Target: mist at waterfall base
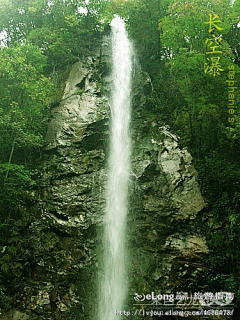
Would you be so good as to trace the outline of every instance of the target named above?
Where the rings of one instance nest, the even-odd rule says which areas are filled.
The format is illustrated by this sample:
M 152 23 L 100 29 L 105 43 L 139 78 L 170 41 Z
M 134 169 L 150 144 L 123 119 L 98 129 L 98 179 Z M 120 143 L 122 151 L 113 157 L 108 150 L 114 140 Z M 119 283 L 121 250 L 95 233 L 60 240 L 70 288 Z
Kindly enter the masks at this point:
M 112 45 L 112 71 L 113 87 L 110 101 L 111 113 L 110 146 L 110 150 L 108 162 L 108 177 L 106 197 L 106 207 L 104 221 L 104 225 L 103 248 L 104 252 L 103 257 L 103 276 L 99 279 L 100 283 L 98 314 L 98 320 L 111 320 L 116 318 L 115 312 L 122 309 L 127 293 L 127 277 L 125 236 L 126 222 L 126 217 L 128 209 L 128 188 L 130 172 L 130 162 L 131 144 L 129 132 L 130 119 L 131 93 L 131 75 L 132 63 L 131 59 L 132 53 L 131 44 L 128 37 L 123 20 L 119 17 L 115 17 L 111 23 L 112 33 L 111 37 Z

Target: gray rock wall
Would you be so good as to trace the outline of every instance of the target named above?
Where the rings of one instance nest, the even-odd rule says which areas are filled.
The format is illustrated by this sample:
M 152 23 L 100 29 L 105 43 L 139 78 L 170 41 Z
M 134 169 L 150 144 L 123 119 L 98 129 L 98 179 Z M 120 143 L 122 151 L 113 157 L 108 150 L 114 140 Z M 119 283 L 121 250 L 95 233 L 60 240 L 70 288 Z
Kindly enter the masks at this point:
M 199 230 L 199 221 L 201 221 L 201 212 L 205 206 L 197 180 L 197 175 L 192 162 L 192 158 L 188 151 L 179 147 L 179 138 L 170 132 L 166 126 L 160 126 L 154 121 L 146 135 L 134 128 L 133 168 L 132 197 L 129 218 L 130 250 L 129 248 L 130 263 L 129 267 L 133 285 L 129 293 L 132 306 L 134 302 L 133 297 L 135 292 L 147 294 L 152 292 L 159 293 L 176 293 L 186 289 L 187 279 L 193 278 L 205 268 L 204 257 L 209 252 L 206 241 Z
M 59 244 L 67 242 L 67 246 L 60 248 L 54 247 L 54 256 L 57 260 L 53 267 L 58 284 L 53 287 L 56 292 L 55 313 L 70 311 L 71 317 L 74 313 L 78 319 L 91 319 L 90 309 L 94 303 L 90 297 L 95 286 L 95 279 L 98 260 L 96 253 L 98 228 L 101 228 L 105 200 L 106 160 L 106 152 L 108 136 L 109 108 L 108 98 L 101 93 L 99 80 L 95 76 L 98 57 L 89 57 L 84 63 L 78 62 L 72 67 L 61 102 L 52 112 L 52 116 L 46 137 L 46 151 L 42 181 L 42 204 L 43 208 L 42 219 L 48 227 L 52 228 L 58 239 Z
M 93 319 L 93 311 L 97 304 L 97 274 L 103 272 L 100 259 L 102 251 L 101 239 L 105 201 L 105 187 L 107 172 L 107 160 L 109 133 L 109 90 L 111 82 L 109 75 L 109 48 L 106 40 L 100 53 L 74 64 L 70 73 L 61 102 L 52 111 L 47 133 L 42 176 L 39 185 L 39 201 L 32 211 L 33 218 L 26 231 L 25 237 L 30 258 L 28 262 L 29 268 L 17 298 L 21 310 L 25 313 L 24 317 L 32 319 Z M 133 294 L 154 292 L 161 293 L 181 291 L 187 277 L 195 277 L 204 267 L 203 256 L 209 252 L 205 240 L 200 234 L 197 222 L 204 206 L 191 156 L 187 150 L 180 148 L 178 137 L 170 132 L 168 128 L 155 120 L 146 124 L 145 113 L 146 101 L 141 89 L 145 81 L 143 73 L 137 71 L 134 80 L 138 84 L 133 93 L 132 139 L 132 164 L 131 187 L 129 196 L 128 235 L 127 239 L 129 260 L 129 279 L 130 283 L 128 305 L 133 308 Z

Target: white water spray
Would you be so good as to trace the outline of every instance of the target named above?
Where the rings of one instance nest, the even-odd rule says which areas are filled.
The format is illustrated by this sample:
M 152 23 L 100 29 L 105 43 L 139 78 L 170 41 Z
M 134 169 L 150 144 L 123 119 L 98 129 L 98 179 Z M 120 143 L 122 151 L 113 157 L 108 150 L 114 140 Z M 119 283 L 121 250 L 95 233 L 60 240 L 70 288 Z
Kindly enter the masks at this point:
M 130 112 L 131 76 L 132 63 L 131 58 L 132 52 L 131 45 L 126 32 L 123 20 L 117 16 L 111 21 L 112 33 L 113 78 L 113 88 L 111 100 L 111 132 L 110 143 L 109 166 L 109 172 L 107 192 L 105 222 L 104 239 L 104 259 L 103 263 L 104 269 L 104 274 L 101 282 L 101 286 L 99 302 L 99 320 L 109 320 L 116 319 L 115 312 L 121 310 L 125 301 L 127 292 L 126 261 L 125 234 L 127 209 L 128 187 L 130 172 L 130 138 L 129 134 Z

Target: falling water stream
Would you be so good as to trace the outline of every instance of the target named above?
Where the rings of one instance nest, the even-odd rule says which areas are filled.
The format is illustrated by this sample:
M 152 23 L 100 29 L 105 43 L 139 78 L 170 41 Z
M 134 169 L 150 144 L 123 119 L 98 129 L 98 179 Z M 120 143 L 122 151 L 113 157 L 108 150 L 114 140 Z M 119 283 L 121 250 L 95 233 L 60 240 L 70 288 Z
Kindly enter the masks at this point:
M 112 34 L 113 86 L 110 105 L 111 105 L 111 128 L 110 145 L 107 192 L 105 219 L 105 225 L 103 245 L 104 255 L 103 262 L 104 274 L 100 284 L 101 288 L 100 293 L 98 315 L 99 313 L 99 320 L 109 320 L 116 319 L 116 311 L 122 310 L 123 304 L 126 299 L 127 289 L 126 262 L 125 232 L 126 226 L 126 218 L 128 207 L 128 189 L 130 170 L 130 137 L 129 133 L 130 115 L 131 75 L 132 62 L 131 57 L 132 53 L 131 46 L 125 27 L 123 20 L 116 16 L 111 22 Z

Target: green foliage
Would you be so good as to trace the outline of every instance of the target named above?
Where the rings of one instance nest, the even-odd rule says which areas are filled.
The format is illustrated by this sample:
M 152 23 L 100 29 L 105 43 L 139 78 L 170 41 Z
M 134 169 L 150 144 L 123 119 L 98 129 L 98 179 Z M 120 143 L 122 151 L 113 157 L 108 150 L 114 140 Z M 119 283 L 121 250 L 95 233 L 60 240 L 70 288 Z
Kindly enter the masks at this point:
M 53 87 L 50 78 L 46 77 L 43 73 L 47 58 L 42 55 L 41 51 L 38 47 L 28 44 L 17 44 L 10 47 L 4 47 L 0 52 L 0 89 L 1 93 L 0 108 L 0 143 L 1 145 L 0 154 L 0 245 L 3 249 L 8 243 L 9 239 L 15 235 L 16 225 L 16 220 L 21 218 L 26 206 L 30 205 L 33 201 L 32 190 L 35 184 L 33 168 L 37 165 L 38 161 L 39 151 L 42 146 L 49 106 L 53 95 Z M 16 249 L 10 246 L 7 254 L 4 253 L 0 260 L 0 268 L 4 278 L 0 278 L 0 283 L 5 282 L 6 275 L 8 276 L 11 271 L 11 265 L 16 254 Z M 7 296 L 1 295 L 0 301 L 4 303 L 4 307 L 7 308 Z
M 103 32 L 105 24 L 112 18 L 107 9 L 109 5 L 109 0 L 93 1 L 87 2 L 83 0 L 54 0 L 50 2 L 45 0 L 40 0 L 34 1 L 28 0 L 19 2 L 15 0 L 1 0 L 0 5 L 3 9 L 4 14 L 0 15 L 0 30 L 4 30 L 7 34 L 7 44 L 27 42 L 26 41 L 38 46 L 47 58 L 48 66 L 49 70 L 63 67 L 76 61 L 91 48 L 97 44 L 99 39 L 99 34 Z
M 36 152 L 42 145 L 42 139 L 45 128 L 46 118 L 49 105 L 52 98 L 52 85 L 50 79 L 46 77 L 42 74 L 46 61 L 45 57 L 43 56 L 38 48 L 31 45 L 18 45 L 15 47 L 5 48 L 0 51 L 0 90 L 2 93 L 0 104 L 0 140 L 1 146 L 0 155 L 1 173 L 4 177 L 3 170 L 6 170 L 4 181 L 8 179 L 9 173 L 14 172 L 19 169 L 19 174 L 14 177 L 23 178 L 21 167 L 11 167 L 11 164 L 19 165 L 26 164 L 31 157 L 35 157 Z M 15 188 L 9 193 L 13 196 L 12 192 L 18 192 L 18 187 L 16 183 Z M 16 194 L 16 202 L 18 197 Z
M 25 188 L 27 188 L 34 185 L 35 183 L 33 179 L 32 178 L 32 173 L 22 165 L 10 164 L 0 164 L 0 175 L 1 179 L 3 182 L 1 188 L 2 193 L 3 191 L 2 197 L 1 195 L 1 201 L 6 199 L 7 198 L 3 196 L 5 194 L 8 196 L 10 204 L 15 203 L 16 206 L 19 206 L 20 204 L 19 198 L 24 194 L 25 194 Z M 3 208 L 3 203 L 2 206 Z
M 10 306 L 10 299 L 2 288 L 0 288 L 0 313 L 1 311 L 1 310 L 6 309 L 8 309 Z
M 209 14 L 214 14 L 217 12 L 220 17 L 221 15 L 221 27 L 223 28 L 222 33 L 226 34 L 230 28 L 229 19 L 230 2 L 215 0 L 210 2 L 206 0 L 201 1 L 197 0 L 191 1 L 185 1 L 165 0 L 162 5 L 167 5 L 167 15 L 160 20 L 161 39 L 163 44 L 168 51 L 170 49 L 172 55 L 179 53 L 180 48 L 186 48 L 192 51 L 196 50 L 204 54 L 205 42 L 208 36 L 208 27 L 204 23 L 208 21 L 209 17 Z
M 38 48 L 31 45 L 23 45 L 4 49 L 0 51 L 0 88 L 2 93 L 2 97 L 0 104 L 2 118 L 1 125 L 5 124 L 7 126 L 14 123 L 16 119 L 21 119 L 22 126 L 28 128 L 33 131 L 39 129 L 41 125 L 42 115 L 43 112 L 47 107 L 51 100 L 51 93 L 52 87 L 49 79 L 42 74 L 46 60 Z

